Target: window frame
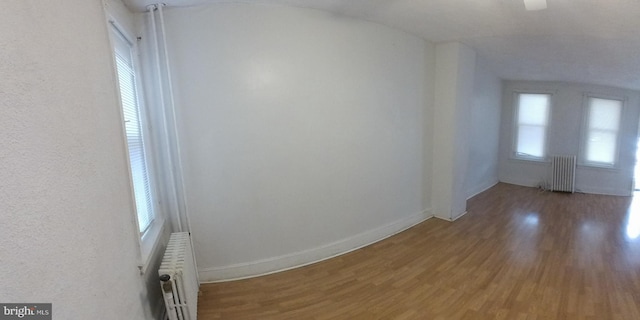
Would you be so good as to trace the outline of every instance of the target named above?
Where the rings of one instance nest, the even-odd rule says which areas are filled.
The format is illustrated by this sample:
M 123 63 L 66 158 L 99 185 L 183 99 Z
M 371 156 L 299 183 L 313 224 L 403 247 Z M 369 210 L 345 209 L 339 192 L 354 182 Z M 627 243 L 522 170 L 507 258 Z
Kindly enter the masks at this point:
M 544 90 L 512 90 L 512 110 L 513 114 L 512 121 L 512 137 L 510 154 L 510 158 L 514 160 L 519 160 L 537 162 L 548 162 L 548 153 L 549 129 L 551 126 L 552 116 L 554 101 L 554 91 Z M 530 94 L 549 95 L 549 103 L 547 116 L 546 120 L 544 141 L 543 142 L 543 154 L 541 157 L 521 155 L 518 154 L 519 124 L 520 99 L 518 98 L 523 94 Z
M 150 263 L 151 256 L 158 244 L 165 227 L 165 219 L 158 202 L 158 192 L 156 180 L 156 172 L 154 163 L 151 159 L 154 154 L 150 139 L 151 135 L 149 122 L 148 107 L 144 99 L 144 92 L 141 77 L 140 63 L 138 59 L 138 50 L 136 38 L 112 15 L 106 13 L 109 42 L 112 61 L 112 67 L 115 83 L 116 95 L 121 121 L 122 138 L 126 149 L 127 170 L 131 194 L 131 199 L 133 211 L 132 222 L 135 233 L 139 235 L 137 239 L 139 252 L 139 268 L 141 273 L 145 273 Z M 144 151 L 148 185 L 151 199 L 151 209 L 154 219 L 144 231 L 140 232 L 138 212 L 136 205 L 135 192 L 133 184 L 132 165 L 131 167 L 125 124 L 124 112 L 117 68 L 115 38 L 120 35 L 130 46 L 133 69 L 135 76 L 136 94 L 139 119 Z
M 581 166 L 604 169 L 619 169 L 619 158 L 621 137 L 620 133 L 622 130 L 624 116 L 628 98 L 625 96 L 607 95 L 603 94 L 585 93 L 583 96 L 583 115 L 581 133 L 580 151 L 578 163 Z M 591 106 L 590 102 L 592 98 L 606 100 L 612 100 L 621 102 L 619 122 L 615 142 L 614 162 L 611 164 L 587 160 L 588 140 L 589 133 L 590 131 L 589 124 L 591 113 Z

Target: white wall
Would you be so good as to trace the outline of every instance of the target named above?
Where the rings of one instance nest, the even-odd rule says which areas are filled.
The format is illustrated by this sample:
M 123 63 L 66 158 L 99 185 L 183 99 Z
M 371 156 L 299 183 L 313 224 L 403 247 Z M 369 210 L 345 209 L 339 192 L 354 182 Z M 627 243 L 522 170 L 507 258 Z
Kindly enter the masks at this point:
M 249 276 L 318 260 L 379 239 L 424 219 L 428 202 L 424 198 L 424 165 L 431 166 L 424 156 L 426 122 L 425 109 L 431 98 L 425 95 L 431 47 L 421 39 L 384 26 L 315 10 L 278 6 L 243 4 L 219 4 L 206 7 L 172 8 L 165 11 L 180 124 L 180 131 L 187 197 L 201 279 L 207 281 Z
M 498 183 L 498 160 L 500 133 L 500 120 L 502 107 L 501 100 L 502 96 L 501 92 L 502 88 L 501 80 L 490 71 L 484 59 L 477 57 L 476 62 L 474 85 L 473 102 L 470 112 L 469 143 L 469 158 L 467 170 L 466 189 L 466 196 L 469 198 Z
M 583 120 L 583 111 L 584 93 L 624 97 L 628 98 L 623 113 L 623 120 L 620 133 L 621 135 L 619 155 L 619 163 L 617 169 L 606 169 L 583 166 L 578 166 L 576 173 L 576 189 L 582 192 L 599 194 L 622 195 L 630 195 L 635 157 L 635 143 L 637 135 L 638 120 L 640 113 L 640 93 L 635 91 L 583 84 L 544 82 L 505 81 L 503 89 L 503 105 L 501 125 L 501 131 L 499 177 L 500 181 L 529 186 L 537 186 L 542 182 L 548 181 L 549 177 L 550 163 L 515 160 L 510 157 L 513 138 L 513 92 L 517 90 L 528 91 L 526 90 L 549 91 L 554 92 L 548 135 L 548 154 L 572 154 L 579 155 Z
M 469 153 L 469 138 L 468 133 L 473 94 L 475 66 L 475 52 L 465 45 L 457 42 L 437 44 L 436 50 L 435 89 L 433 137 L 432 195 L 433 211 L 435 216 L 447 220 L 454 220 L 466 213 L 466 172 Z
M 144 282 L 138 270 L 137 232 L 133 223 L 133 200 L 127 173 L 127 164 L 106 25 L 100 1 L 83 1 L 46 2 L 31 0 L 4 0 L 0 14 L 0 45 L 3 57 L 0 63 L 0 195 L 0 212 L 3 226 L 0 235 L 0 272 L 3 276 L 0 302 L 52 302 L 54 319 L 151 319 L 151 314 Z

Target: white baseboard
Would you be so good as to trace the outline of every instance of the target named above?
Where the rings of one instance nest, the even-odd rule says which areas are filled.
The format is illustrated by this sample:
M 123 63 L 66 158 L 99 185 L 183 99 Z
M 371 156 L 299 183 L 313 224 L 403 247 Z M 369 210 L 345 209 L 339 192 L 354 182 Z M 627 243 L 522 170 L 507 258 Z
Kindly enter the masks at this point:
M 467 200 L 468 200 L 485 191 L 491 188 L 499 183 L 499 180 L 496 179 L 495 181 L 491 181 L 480 186 L 481 187 L 473 188 L 472 191 L 468 192 L 470 194 L 467 198 Z
M 504 179 L 499 179 L 500 182 L 504 182 L 504 183 L 522 186 L 531 187 L 538 187 L 538 186 L 542 180 L 540 179 L 513 179 L 508 178 Z
M 576 185 L 576 192 L 591 194 L 607 195 L 616 196 L 631 196 L 633 193 L 629 190 L 620 189 L 616 188 L 598 187 L 587 187 L 580 185 Z M 516 180 L 507 179 L 499 181 L 505 183 L 529 187 L 538 187 L 539 182 L 535 182 L 534 180 Z
M 429 209 L 410 216 L 381 227 L 361 233 L 351 237 L 322 246 L 298 252 L 267 259 L 251 262 L 220 267 L 206 268 L 199 270 L 199 278 L 201 283 L 223 282 L 248 278 L 270 274 L 300 267 L 318 262 L 338 256 L 353 251 L 380 241 L 405 230 L 433 217 Z
M 436 215 L 433 217 L 450 222 L 456 221 L 458 219 L 467 214 L 467 211 L 465 211 L 452 218 L 450 217 L 438 216 Z
M 615 189 L 611 188 L 587 187 L 582 187 L 576 186 L 576 190 L 575 191 L 576 193 L 581 192 L 579 193 L 596 194 L 600 195 L 621 196 L 632 196 L 633 192 L 630 190 Z
M 468 211 L 465 211 L 456 216 L 451 219 L 452 222 L 457 220 L 467 214 Z

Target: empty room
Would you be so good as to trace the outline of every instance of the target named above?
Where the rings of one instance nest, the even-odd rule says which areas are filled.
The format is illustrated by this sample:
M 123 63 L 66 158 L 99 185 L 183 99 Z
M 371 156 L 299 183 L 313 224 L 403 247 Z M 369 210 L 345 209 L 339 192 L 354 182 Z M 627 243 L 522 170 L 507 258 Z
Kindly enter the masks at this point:
M 3 0 L 0 12 L 0 216 L 3 226 L 0 236 L 0 319 L 161 319 L 640 319 L 640 196 L 635 198 L 640 109 L 640 1 L 497 0 L 167 0 L 75 0 L 63 1 Z

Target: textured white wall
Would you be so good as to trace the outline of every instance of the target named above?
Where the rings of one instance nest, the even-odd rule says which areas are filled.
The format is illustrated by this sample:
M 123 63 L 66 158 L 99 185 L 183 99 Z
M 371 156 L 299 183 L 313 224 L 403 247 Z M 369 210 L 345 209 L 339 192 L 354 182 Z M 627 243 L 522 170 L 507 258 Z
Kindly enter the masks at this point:
M 537 186 L 542 182 L 549 181 L 550 163 L 515 160 L 510 157 L 513 135 L 513 94 L 514 90 L 524 91 L 528 90 L 547 91 L 554 92 L 548 135 L 548 154 L 579 154 L 580 149 L 583 119 L 583 102 L 584 94 L 588 93 L 609 96 L 619 96 L 628 98 L 623 114 L 623 120 L 620 133 L 619 166 L 615 169 L 607 169 L 584 166 L 578 166 L 576 173 L 576 189 L 583 192 L 600 194 L 623 195 L 630 195 L 635 157 L 635 145 L 637 137 L 638 121 L 640 113 L 640 93 L 636 91 L 591 85 L 553 82 L 505 81 L 503 89 L 503 105 L 502 109 L 499 176 L 500 181 L 529 186 Z
M 424 153 L 425 107 L 430 97 L 425 96 L 429 45 L 417 37 L 380 25 L 315 10 L 265 5 L 222 4 L 210 6 L 167 10 L 167 25 L 175 79 L 188 201 L 199 267 L 204 281 L 256 274 L 324 258 L 380 238 L 424 218 Z
M 137 267 L 137 234 L 132 219 L 132 198 L 127 173 L 127 165 L 106 26 L 101 2 L 81 0 L 58 2 L 47 2 L 31 0 L 4 0 L 0 12 L 0 47 L 3 51 L 0 66 L 0 185 L 0 217 L 3 225 L 0 234 L 0 272 L 3 276 L 0 302 L 52 302 L 55 319 L 151 319 L 145 288 Z
M 498 161 L 500 129 L 502 87 L 501 80 L 489 70 L 484 59 L 478 57 L 476 63 L 473 103 L 470 112 L 471 117 L 469 131 L 469 157 L 466 184 L 466 196 L 469 198 L 498 183 Z

